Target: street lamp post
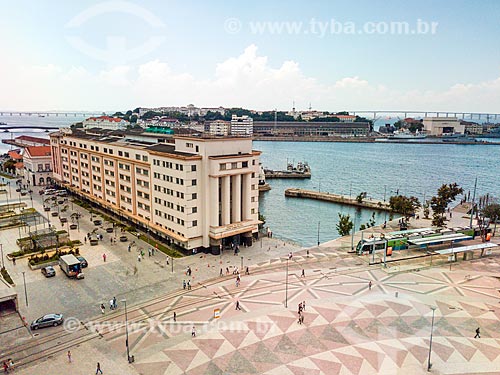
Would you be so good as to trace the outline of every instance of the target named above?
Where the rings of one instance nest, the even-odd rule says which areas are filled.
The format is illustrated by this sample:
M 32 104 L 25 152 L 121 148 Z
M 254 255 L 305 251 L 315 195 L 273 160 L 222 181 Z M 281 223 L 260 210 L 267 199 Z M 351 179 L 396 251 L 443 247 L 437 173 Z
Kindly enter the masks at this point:
M 133 357 L 130 356 L 129 347 L 128 328 L 128 320 L 126 299 L 122 299 L 121 302 L 124 303 L 125 313 L 125 317 L 126 323 L 125 321 L 126 335 L 126 340 L 127 358 L 129 363 L 132 363 L 133 361 Z
M 319 247 L 320 243 L 320 221 L 318 221 L 318 225 L 317 238 L 317 244 Z
M 430 336 L 429 353 L 428 358 L 428 362 L 427 371 L 430 371 L 431 367 L 432 367 L 431 360 L 432 340 L 433 338 L 433 331 L 434 319 L 436 307 L 432 306 L 431 308 L 432 312 L 431 331 Z
M 286 263 L 286 281 L 285 298 L 285 308 L 287 308 L 288 290 L 288 262 L 289 258 L 287 256 Z
M 353 225 L 351 236 L 351 251 L 354 252 L 354 237 L 356 226 L 356 216 L 354 216 L 354 220 Z
M 26 284 L 25 276 L 25 272 L 23 271 L 22 270 L 23 277 L 24 287 L 25 295 L 26 307 L 28 307 L 28 298 Z

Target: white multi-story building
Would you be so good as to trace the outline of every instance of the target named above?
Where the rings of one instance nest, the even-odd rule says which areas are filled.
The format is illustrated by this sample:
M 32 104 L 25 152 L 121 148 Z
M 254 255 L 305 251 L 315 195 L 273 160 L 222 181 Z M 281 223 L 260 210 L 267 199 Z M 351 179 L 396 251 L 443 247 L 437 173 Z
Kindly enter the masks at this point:
M 230 134 L 231 123 L 228 121 L 220 120 L 217 120 L 209 122 L 208 127 L 208 132 L 210 135 L 217 136 L 226 136 Z
M 427 117 L 423 119 L 424 128 L 427 134 L 432 135 L 455 134 L 464 134 L 465 130 L 465 125 L 460 122 L 456 117 Z
M 230 134 L 238 136 L 253 136 L 253 118 L 247 115 L 242 116 L 232 115 Z
M 93 128 L 97 128 L 109 130 L 122 130 L 126 129 L 128 125 L 130 125 L 129 121 L 119 118 L 112 117 L 108 116 L 102 116 L 98 117 L 91 117 L 83 121 L 83 127 L 87 129 Z
M 52 169 L 51 146 L 31 146 L 29 147 L 25 147 L 23 153 L 23 167 L 25 179 L 33 186 L 49 184 L 52 182 Z
M 74 130 L 70 133 L 58 132 L 50 134 L 54 168 L 54 179 L 74 193 L 99 205 L 104 209 L 149 231 L 158 240 L 187 249 L 210 248 L 216 254 L 221 244 L 229 241 L 251 243 L 253 234 L 258 232 L 258 181 L 260 152 L 252 150 L 251 138 L 174 137 L 174 144 L 156 143 L 156 137 L 151 136 L 151 143 L 131 140 L 126 134 L 121 137 L 110 132 Z

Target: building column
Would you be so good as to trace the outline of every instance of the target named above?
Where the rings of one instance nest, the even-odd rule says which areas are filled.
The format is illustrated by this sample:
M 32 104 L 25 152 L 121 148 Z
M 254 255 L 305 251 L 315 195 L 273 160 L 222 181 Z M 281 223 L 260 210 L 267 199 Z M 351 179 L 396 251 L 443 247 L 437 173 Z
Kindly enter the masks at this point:
M 219 190 L 218 192 L 219 186 L 219 179 L 211 177 L 210 180 L 210 226 L 219 226 Z
M 251 175 L 249 174 L 244 174 L 243 177 L 243 191 L 241 199 L 242 203 L 241 202 L 242 210 L 242 216 L 243 220 L 250 220 L 251 218 Z
M 226 225 L 230 224 L 230 176 L 226 176 L 222 177 L 222 225 Z
M 241 222 L 241 175 L 236 175 L 232 176 L 232 180 L 233 178 L 232 185 L 232 214 L 231 223 Z

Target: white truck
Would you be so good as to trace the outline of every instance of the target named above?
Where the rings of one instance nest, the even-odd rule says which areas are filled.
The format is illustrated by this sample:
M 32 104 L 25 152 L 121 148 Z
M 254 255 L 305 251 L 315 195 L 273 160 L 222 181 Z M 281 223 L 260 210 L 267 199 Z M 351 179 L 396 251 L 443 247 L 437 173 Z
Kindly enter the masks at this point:
M 72 278 L 83 279 L 84 277 L 82 270 L 80 261 L 72 254 L 67 254 L 69 255 L 64 255 L 59 258 L 59 263 L 61 270 L 68 276 L 66 277 Z

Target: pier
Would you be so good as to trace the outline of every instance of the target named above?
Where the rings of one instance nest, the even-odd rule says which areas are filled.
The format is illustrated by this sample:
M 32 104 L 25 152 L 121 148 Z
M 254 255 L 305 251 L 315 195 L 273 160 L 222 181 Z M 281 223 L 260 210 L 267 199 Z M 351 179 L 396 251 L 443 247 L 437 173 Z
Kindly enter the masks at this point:
M 342 195 L 303 189 L 291 188 L 285 190 L 285 197 L 302 198 L 320 200 L 324 201 L 353 206 L 375 210 L 386 211 L 391 211 L 391 209 L 388 203 L 389 202 L 385 202 L 368 198 L 364 198 L 361 203 L 354 198 Z

